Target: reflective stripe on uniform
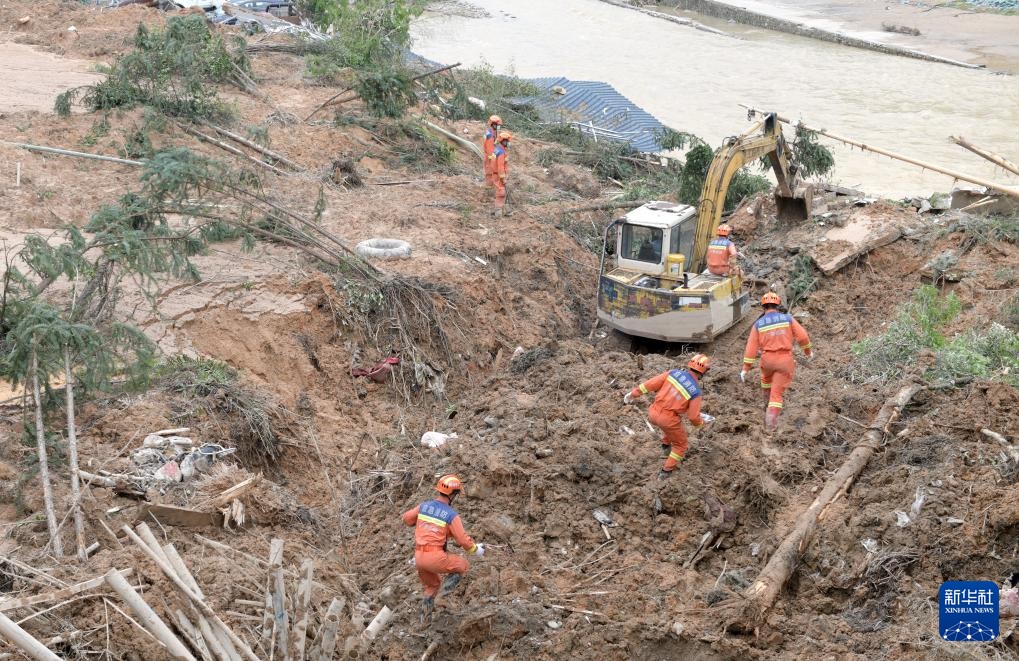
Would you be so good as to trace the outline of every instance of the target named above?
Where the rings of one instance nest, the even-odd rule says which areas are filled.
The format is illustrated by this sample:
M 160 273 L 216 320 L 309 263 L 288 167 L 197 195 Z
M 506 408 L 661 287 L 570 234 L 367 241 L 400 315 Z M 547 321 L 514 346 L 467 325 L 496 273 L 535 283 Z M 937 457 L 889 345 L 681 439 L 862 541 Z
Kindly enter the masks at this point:
M 781 409 L 783 408 L 783 404 L 779 402 L 769 402 L 768 407 L 769 408 L 776 408 Z
M 683 456 L 678 454 L 674 452 L 670 452 L 669 458 L 677 461 L 681 461 L 683 458 Z
M 667 381 L 687 400 L 691 400 L 691 395 L 686 388 L 670 375 L 667 377 Z
M 746 358 L 746 356 L 743 360 L 744 364 L 748 364 L 752 365 L 756 363 L 756 358 Z
M 759 327 L 758 330 L 760 332 L 769 332 L 771 331 L 790 327 L 790 322 L 780 322 L 773 324 Z
M 773 386 L 772 385 L 771 383 L 767 383 L 762 381 L 761 383 L 761 387 L 765 389 L 769 389 Z
M 419 521 L 424 521 L 436 525 L 440 527 L 446 527 L 447 523 L 440 519 L 429 516 L 419 513 L 418 518 Z
M 639 390 L 640 390 L 642 394 L 648 394 L 648 390 L 644 384 L 640 384 L 639 386 Z

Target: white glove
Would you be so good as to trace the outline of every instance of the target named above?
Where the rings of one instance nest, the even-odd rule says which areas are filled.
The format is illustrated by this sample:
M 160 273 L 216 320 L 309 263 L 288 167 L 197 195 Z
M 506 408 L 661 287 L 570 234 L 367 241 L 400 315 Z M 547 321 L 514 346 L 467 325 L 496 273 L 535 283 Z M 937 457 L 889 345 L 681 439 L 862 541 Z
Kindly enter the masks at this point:
M 632 394 L 628 392 L 624 396 L 623 400 L 624 404 L 628 405 L 633 403 L 633 399 Z
M 478 543 L 477 542 L 476 547 L 475 555 L 479 557 L 484 556 L 485 552 L 485 549 L 482 543 Z
M 705 413 L 701 413 L 701 417 L 703 421 L 705 424 L 709 424 L 715 421 L 717 419 L 716 418 L 710 415 Z
M 807 362 L 812 362 L 814 359 L 816 355 L 816 351 L 812 350 L 810 355 L 805 354 L 805 358 Z
M 739 374 L 739 378 L 741 382 L 745 384 L 747 371 L 743 370 L 741 370 Z

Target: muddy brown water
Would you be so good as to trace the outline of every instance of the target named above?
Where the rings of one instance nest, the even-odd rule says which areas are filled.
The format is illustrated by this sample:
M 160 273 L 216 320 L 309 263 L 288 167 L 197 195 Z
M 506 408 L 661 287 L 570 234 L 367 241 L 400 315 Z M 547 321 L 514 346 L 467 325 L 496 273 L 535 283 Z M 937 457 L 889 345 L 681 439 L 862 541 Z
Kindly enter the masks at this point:
M 573 79 L 606 81 L 671 127 L 700 135 L 714 145 L 746 128 L 746 114 L 739 103 L 776 111 L 844 136 L 968 174 L 1018 186 L 1019 180 L 950 142 L 949 135 L 960 135 L 1015 162 L 1019 155 L 1019 77 L 891 56 L 744 26 L 700 20 L 740 38 L 711 34 L 594 0 L 517 0 L 510 4 L 493 0 L 472 0 L 487 17 L 429 13 L 413 25 L 414 51 L 439 62 L 462 62 L 468 66 L 488 63 L 497 72 L 529 77 L 560 75 Z M 837 161 L 834 181 L 880 195 L 894 197 L 951 190 L 952 178 L 832 143 Z

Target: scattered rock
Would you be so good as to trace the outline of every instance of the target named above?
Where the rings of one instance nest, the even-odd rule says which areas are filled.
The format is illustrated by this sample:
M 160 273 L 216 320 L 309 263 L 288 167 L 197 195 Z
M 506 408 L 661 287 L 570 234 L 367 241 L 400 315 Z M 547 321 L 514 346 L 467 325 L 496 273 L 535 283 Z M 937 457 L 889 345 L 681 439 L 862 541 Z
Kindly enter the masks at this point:
M 681 636 L 685 628 L 681 622 L 677 621 L 672 624 L 671 631 L 677 636 Z
M 486 426 L 493 429 L 498 427 L 500 422 L 499 418 L 493 416 L 489 416 L 484 418 L 483 422 L 484 422 Z
M 562 622 L 555 620 L 551 620 L 546 623 L 547 627 L 554 630 L 560 629 L 562 626 Z

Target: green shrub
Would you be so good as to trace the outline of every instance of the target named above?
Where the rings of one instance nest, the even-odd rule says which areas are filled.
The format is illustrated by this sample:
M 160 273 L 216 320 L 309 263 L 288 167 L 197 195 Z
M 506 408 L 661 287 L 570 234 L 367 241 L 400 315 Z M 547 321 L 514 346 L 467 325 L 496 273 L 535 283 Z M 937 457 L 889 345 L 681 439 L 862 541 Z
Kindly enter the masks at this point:
M 300 12 L 322 30 L 332 30 L 336 44 L 325 58 L 339 66 L 348 66 L 360 69 L 371 68 L 383 63 L 397 61 L 410 41 L 410 21 L 424 10 L 426 2 L 422 0 L 356 0 L 352 3 L 345 0 L 299 0 L 297 4 Z
M 404 71 L 396 69 L 368 72 L 359 76 L 354 88 L 364 102 L 369 113 L 378 117 L 400 118 L 408 108 L 416 102 L 413 86 L 410 76 Z

